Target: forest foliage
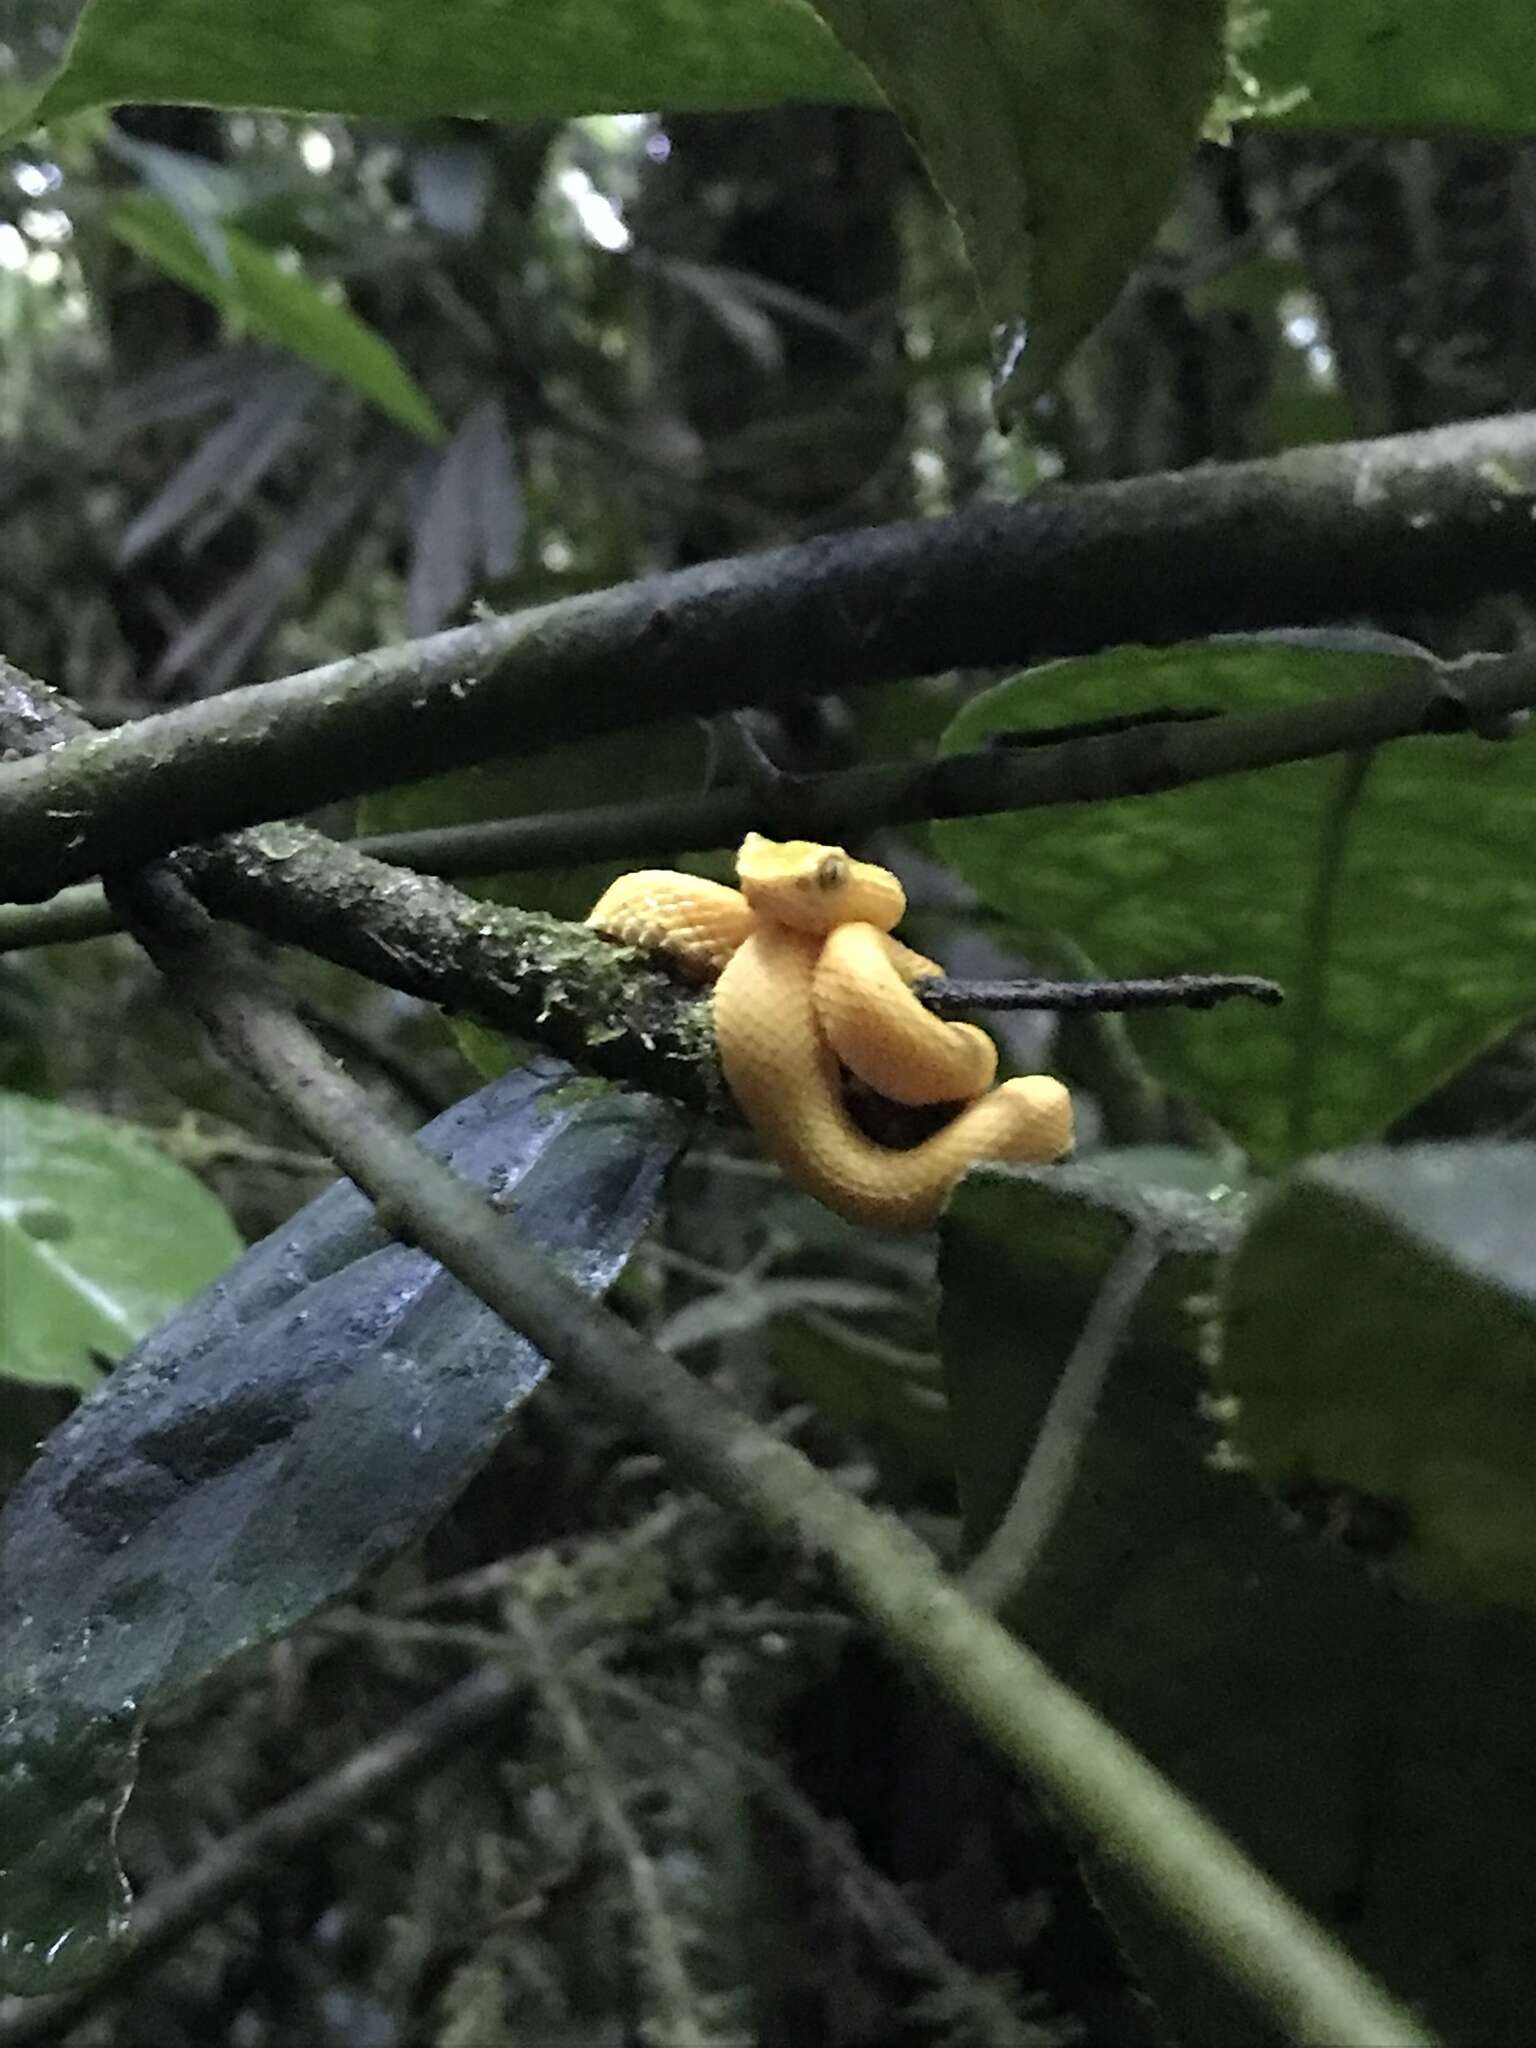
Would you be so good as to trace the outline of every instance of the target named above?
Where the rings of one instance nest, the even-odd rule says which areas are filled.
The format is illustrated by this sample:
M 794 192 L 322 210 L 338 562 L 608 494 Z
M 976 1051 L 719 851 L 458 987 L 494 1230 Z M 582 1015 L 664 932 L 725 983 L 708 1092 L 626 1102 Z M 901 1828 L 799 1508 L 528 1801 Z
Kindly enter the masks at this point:
M 6 28 L 0 318 L 8 575 L 0 597 L 0 1459 L 0 2039 L 478 2044 L 1319 2039 L 1370 2013 L 1388 2040 L 1518 2041 L 1527 2019 L 1536 1350 L 1536 902 L 1529 877 L 1536 433 L 1536 34 L 1517 0 L 1272 0 L 976 0 L 943 12 L 885 0 L 337 0 L 38 0 Z M 740 830 L 804 824 L 901 872 L 916 942 L 959 978 L 1267 976 L 1284 1003 L 993 1014 L 1007 1070 L 1063 1073 L 1080 1118 L 1070 1165 L 970 1174 L 933 1234 L 860 1232 L 775 1177 L 730 1117 L 696 998 L 571 927 L 614 873 L 664 863 L 726 878 Z M 521 1266 L 531 1339 L 425 1245 L 450 1211 L 363 1170 L 424 1121 L 423 1143 L 557 1263 Z M 1178 1805 L 1118 1806 L 1097 1735 L 1052 1778 L 1044 1707 L 986 1708 L 989 1615 L 1144 1756 Z M 431 1775 L 360 1820 L 345 1800 L 293 1828 L 309 1877 L 285 1900 L 239 1832 L 367 1745 L 399 1740 Z M 886 1593 L 805 1469 L 906 1523 L 971 1599 L 945 1650 Z M 650 1434 L 582 1360 L 623 1336 L 610 1305 L 679 1403 Z M 313 1033 L 367 1089 L 310 1122 L 271 1047 Z M 154 890 L 165 877 L 257 939 L 206 959 Z M 226 1834 L 241 1875 L 154 1936 L 155 1914 Z M 1280 1888 L 1259 1935 L 1218 1905 L 1249 1859 Z M 739 1526 L 712 1405 L 735 1402 Z M 928 1662 L 955 1719 L 882 1659 Z M 165 1951 L 141 2014 L 112 2001 Z

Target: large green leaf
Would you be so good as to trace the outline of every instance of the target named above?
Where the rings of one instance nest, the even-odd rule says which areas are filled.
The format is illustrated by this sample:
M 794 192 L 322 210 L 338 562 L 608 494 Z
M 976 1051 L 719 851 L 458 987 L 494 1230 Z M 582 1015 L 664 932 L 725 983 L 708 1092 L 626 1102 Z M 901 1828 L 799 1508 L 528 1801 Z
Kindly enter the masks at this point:
M 329 298 L 301 272 L 284 268 L 272 253 L 236 229 L 219 225 L 216 230 L 228 259 L 227 268 L 215 264 L 188 223 L 163 200 L 143 195 L 123 201 L 109 215 L 113 231 L 147 260 L 223 309 L 238 326 L 278 343 L 298 357 L 351 386 L 424 440 L 441 441 L 446 433 L 429 400 L 387 342 L 345 306 Z
M 448 113 L 515 119 L 660 106 L 697 109 L 875 98 L 868 72 L 832 39 L 806 0 L 451 0 L 423 9 L 410 0 L 354 0 L 345 8 L 279 0 L 32 0 L 6 36 L 15 58 L 0 94 L 0 119 L 10 128 L 95 105 L 141 100 L 344 112 L 402 118 Z M 1484 0 L 1471 15 L 1460 0 L 1379 0 L 1343 7 L 1316 0 L 1276 0 L 1240 13 L 1239 51 L 1264 117 L 1299 126 L 1433 132 L 1447 127 L 1520 133 L 1536 127 L 1536 81 L 1530 12 L 1524 0 Z M 1117 41 L 1100 49 L 1085 100 L 1132 165 L 1146 125 L 1140 109 L 1094 89 L 1139 31 L 1131 9 L 1093 13 L 1011 1 L 985 0 L 1009 43 L 1050 13 Z M 876 19 L 877 0 L 830 0 L 822 10 L 857 51 L 861 33 L 890 42 L 903 31 Z M 940 23 L 959 15 L 963 34 L 988 33 L 990 25 L 976 0 L 971 11 L 928 9 Z M 991 80 L 963 76 L 980 110 L 997 104 Z
M 1231 1271 L 1220 1379 L 1239 1400 L 1230 1433 L 1264 1477 L 1298 1505 L 1366 1533 L 1398 1576 L 1431 1592 L 1536 1606 L 1536 1145 L 1468 1143 L 1363 1150 L 1311 1163 L 1288 1180 L 1262 1209 Z
M 1254 37 L 1240 52 L 1261 97 L 1275 103 L 1272 118 L 1285 125 L 1335 131 L 1357 129 L 1416 134 L 1461 130 L 1527 135 L 1536 129 L 1536 15 L 1526 0 L 1481 0 L 1470 10 L 1462 0 L 1358 0 L 1343 6 L 1335 0 L 1272 0 L 1254 11 Z
M 509 1414 L 543 1376 L 544 1359 L 423 1252 L 386 1239 L 361 1195 L 342 1182 L 251 1252 L 234 1271 L 146 1341 L 50 1441 L 0 1517 L 0 1976 L 22 1990 L 50 1988 L 100 1969 L 121 1922 L 122 1880 L 112 1847 L 115 1818 L 132 1781 L 139 1718 L 237 1652 L 291 1628 L 433 1522 L 491 1450 Z M 615 1279 L 649 1214 L 681 1134 L 676 1114 L 649 1097 L 574 1086 L 570 1068 L 541 1059 L 503 1078 L 435 1120 L 422 1137 L 563 1263 L 584 1292 L 599 1294 Z
M 813 0 L 818 10 L 873 74 L 916 142 L 935 184 L 956 216 L 987 307 L 1000 327 L 1006 390 L 1027 396 L 1052 380 L 1077 342 L 1109 307 L 1131 265 L 1162 219 L 1197 140 L 1222 70 L 1223 0 L 1077 0 L 1069 7 L 1032 0 Z
M 1266 1165 L 1372 1136 L 1536 1005 L 1536 879 L 1529 858 L 1536 752 L 1529 737 L 1504 745 L 1463 737 L 1404 741 L 1369 755 L 1293 764 L 1142 798 L 946 822 L 934 827 L 936 845 L 980 894 L 1043 950 L 1062 934 L 1108 975 L 1194 970 L 1249 972 L 1278 978 L 1289 994 L 1281 1008 L 1232 1005 L 1209 1014 L 1140 1016 L 1130 1027 L 1150 1066 L 1205 1107 Z M 1338 650 L 1277 639 L 1125 650 L 1041 667 L 984 692 L 963 709 L 944 736 L 946 753 L 982 745 L 992 733 L 1159 707 L 1201 705 L 1237 712 L 1365 690 L 1421 673 L 1412 652 Z
M 116 1360 L 240 1255 L 242 1242 L 219 1201 L 137 1127 L 21 1094 L 0 1094 L 0 1376 L 89 1390 L 99 1382 L 103 1364 Z
M 1536 1995 L 1536 1946 L 1529 1938 L 1529 1842 L 1536 1829 L 1536 1747 L 1529 1738 L 1536 1646 L 1525 1616 L 1459 1613 L 1405 1600 L 1346 1553 L 1286 1523 L 1249 1475 L 1222 1456 L 1192 1338 L 1210 1329 L 1212 1256 L 1192 1247 L 1150 1286 L 1128 1348 L 1114 1363 L 1062 1516 L 1008 1616 L 1023 1638 L 1238 1840 L 1281 1885 L 1456 2043 L 1524 2041 Z M 983 1486 L 969 1498 L 971 1539 L 983 1538 L 1002 1507 L 999 1471 L 1011 1450 L 1010 1480 L 1111 1259 L 1149 1215 L 1175 1215 L 1178 1197 L 1147 1193 L 1127 1204 L 1113 1160 L 1104 1201 L 1077 1174 L 973 1174 L 959 1187 L 941 1227 L 942 1335 L 958 1448 Z M 1192 1963 L 1113 1870 L 1098 1867 L 1090 1877 L 1179 2041 L 1242 2048 L 1263 2038 L 1210 1971 Z M 1214 1238 L 1232 1236 L 1226 1199 L 1210 1204 Z M 1302 1276 L 1299 1297 L 1316 1322 L 1318 1298 Z
M 396 118 L 448 113 L 511 120 L 659 107 L 702 109 L 875 97 L 867 78 L 836 45 L 805 0 L 433 0 L 350 0 L 348 5 L 316 5 L 313 0 L 91 0 L 67 62 L 36 113 L 42 121 L 90 105 L 142 100 L 331 111 Z
M 945 8 L 888 0 L 750 0 L 587 0 L 515 7 L 499 0 L 440 0 L 430 11 L 396 0 L 365 0 L 341 10 L 283 0 L 219 7 L 210 0 L 95 0 L 84 16 L 71 58 L 39 110 L 43 120 L 93 102 L 147 99 L 343 110 L 355 114 L 533 117 L 657 106 L 684 108 L 872 98 L 871 75 L 908 127 L 956 218 L 1020 390 L 1043 385 L 1106 307 L 1167 207 L 1221 76 L 1222 0 L 1080 0 L 1071 8 L 1011 0 L 953 0 Z

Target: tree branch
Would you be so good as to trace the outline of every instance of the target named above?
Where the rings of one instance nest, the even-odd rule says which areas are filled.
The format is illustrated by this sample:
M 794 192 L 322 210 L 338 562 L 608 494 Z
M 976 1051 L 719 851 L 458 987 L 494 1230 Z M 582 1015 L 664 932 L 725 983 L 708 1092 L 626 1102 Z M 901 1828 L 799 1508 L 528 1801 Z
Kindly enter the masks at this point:
M 211 911 L 388 985 L 542 1045 L 607 1078 L 637 1083 L 700 1110 L 720 1109 L 729 1101 L 719 1069 L 708 1004 L 645 955 L 606 939 L 582 924 L 474 900 L 444 881 L 383 864 L 305 827 L 274 823 L 177 853 L 174 867 Z
M 773 783 L 360 839 L 350 849 L 438 875 L 489 873 L 619 857 L 636 859 L 735 844 L 751 829 L 840 843 L 891 824 L 1034 809 L 1147 795 L 1226 776 L 1414 737 L 1476 732 L 1502 737 L 1501 722 L 1536 705 L 1536 656 L 1528 652 L 1425 666 L 1411 681 L 1241 716 L 1117 724 L 1117 730 L 1022 747 L 990 747 L 916 764 L 881 764 L 805 776 L 782 776 Z M 116 928 L 100 892 L 72 889 L 38 906 L 0 907 L 0 950 L 97 935 Z
M 981 505 L 946 520 L 897 524 L 708 564 L 482 622 L 164 713 L 0 769 L 0 875 L 11 900 L 39 900 L 70 880 L 144 861 L 190 840 L 477 760 L 684 715 L 773 702 L 962 665 L 1017 665 L 1129 641 L 1160 643 L 1214 631 L 1398 614 L 1529 583 L 1536 561 L 1536 413 L 1166 475 L 1039 492 L 1014 506 Z
M 1003 1613 L 1015 1602 L 1057 1524 L 1077 1474 L 1111 1363 L 1128 1331 L 1139 1303 L 1165 1249 L 1154 1230 L 1144 1229 L 1133 1234 L 1105 1278 L 1055 1388 L 1013 1496 L 991 1536 L 966 1569 L 961 1580 L 968 1595 L 989 1612 Z
M 860 1611 L 897 1652 L 922 1667 L 1014 1766 L 1030 1774 L 1101 1852 L 1116 1860 L 1215 1970 L 1298 2043 L 1372 2042 L 1374 2048 L 1428 2048 L 1433 2037 L 1122 1738 L 942 1574 L 928 1550 L 897 1521 L 864 1508 L 789 1445 L 749 1421 L 605 1307 L 582 1297 L 549 1256 L 517 1236 L 481 1195 L 375 1112 L 362 1089 L 328 1061 L 288 1006 L 243 961 L 174 878 L 161 869 L 121 887 L 122 908 L 177 990 L 229 1053 L 300 1122 L 374 1201 L 387 1228 L 430 1252 L 616 1420 L 662 1450 L 684 1477 L 794 1551 L 825 1558 Z

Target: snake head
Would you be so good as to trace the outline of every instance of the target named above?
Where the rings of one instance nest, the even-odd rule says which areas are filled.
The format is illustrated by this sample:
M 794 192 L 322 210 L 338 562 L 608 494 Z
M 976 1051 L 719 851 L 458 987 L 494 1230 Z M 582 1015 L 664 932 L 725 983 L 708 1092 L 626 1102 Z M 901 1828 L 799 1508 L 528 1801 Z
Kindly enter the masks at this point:
M 905 912 L 906 900 L 899 881 L 884 868 L 852 859 L 843 848 L 802 840 L 778 842 L 750 832 L 738 852 L 737 873 L 742 892 L 758 915 L 806 933 L 823 934 L 840 924 L 862 921 L 890 931 Z

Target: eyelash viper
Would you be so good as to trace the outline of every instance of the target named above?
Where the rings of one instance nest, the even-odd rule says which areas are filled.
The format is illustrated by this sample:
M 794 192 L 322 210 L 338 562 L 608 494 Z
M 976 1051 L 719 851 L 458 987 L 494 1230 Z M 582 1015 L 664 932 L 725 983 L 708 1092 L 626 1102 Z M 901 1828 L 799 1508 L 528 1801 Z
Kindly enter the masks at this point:
M 912 994 L 910 982 L 943 970 L 889 935 L 907 908 L 901 884 L 888 870 L 852 859 L 840 848 L 803 841 L 773 842 L 753 833 L 742 843 L 737 864 L 739 890 L 680 873 L 645 869 L 617 879 L 592 909 L 586 924 L 631 946 L 664 952 L 689 978 L 714 984 L 712 1007 L 721 1063 L 733 1096 L 769 1151 L 800 1186 L 849 1219 L 896 1229 L 921 1228 L 936 1219 L 956 1181 L 976 1160 L 1045 1163 L 1065 1155 L 1072 1143 L 1071 1099 L 1062 1084 L 1045 1074 L 1016 1078 L 993 1089 L 997 1051 L 985 1031 L 934 1016 Z M 963 1101 L 960 1112 L 935 1134 L 907 1150 L 879 1144 L 859 1130 L 844 1104 L 842 1066 L 885 1097 L 911 1105 Z

